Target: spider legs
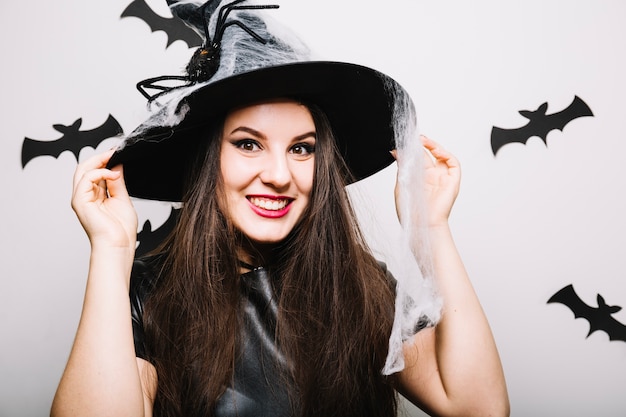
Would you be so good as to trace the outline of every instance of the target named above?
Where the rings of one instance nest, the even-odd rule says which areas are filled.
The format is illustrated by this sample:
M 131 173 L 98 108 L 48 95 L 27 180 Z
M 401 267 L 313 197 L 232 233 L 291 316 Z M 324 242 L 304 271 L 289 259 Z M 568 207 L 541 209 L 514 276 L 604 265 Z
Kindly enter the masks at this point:
M 187 77 L 183 76 L 168 75 L 164 75 L 143 80 L 137 83 L 136 86 L 140 93 L 150 102 L 154 101 L 158 97 L 167 92 L 172 90 L 174 88 L 155 84 L 156 83 L 162 81 L 172 80 L 181 81 L 187 81 Z M 158 90 L 159 92 L 155 94 L 148 93 L 148 89 L 154 90 Z
M 266 41 L 254 31 L 239 21 L 234 21 L 226 23 L 226 20 L 231 11 L 236 10 L 250 10 L 271 9 L 275 9 L 279 7 L 278 5 L 256 5 L 236 6 L 239 4 L 247 0 L 236 0 L 221 7 L 219 11 L 213 43 L 220 45 L 223 34 L 229 26 L 235 25 L 244 30 L 258 41 L 264 44 Z
M 229 14 L 234 10 L 244 10 L 277 9 L 279 5 L 239 5 L 247 0 L 233 0 L 223 6 L 219 7 L 219 0 L 208 0 L 197 10 L 200 14 L 205 35 L 205 40 L 201 48 L 197 49 L 186 68 L 186 75 L 182 76 L 172 75 L 166 75 L 147 79 L 139 82 L 136 86 L 140 93 L 152 104 L 155 100 L 170 91 L 208 80 L 214 75 L 219 66 L 222 36 L 229 26 L 237 26 L 263 45 L 268 42 L 242 21 L 235 19 L 228 21 Z M 215 29 L 214 39 L 209 34 L 209 25 L 210 17 L 219 8 Z M 157 84 L 163 81 L 181 81 L 183 84 L 171 87 Z M 147 90 L 157 90 L 153 95 Z M 194 13 L 195 19 L 199 16 Z

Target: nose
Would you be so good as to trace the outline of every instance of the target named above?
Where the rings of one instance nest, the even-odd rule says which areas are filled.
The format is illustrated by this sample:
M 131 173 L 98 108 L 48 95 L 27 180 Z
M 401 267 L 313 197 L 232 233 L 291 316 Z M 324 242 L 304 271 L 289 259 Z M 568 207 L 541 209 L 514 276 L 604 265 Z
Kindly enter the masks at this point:
M 264 160 L 264 166 L 259 176 L 261 181 L 265 184 L 279 190 L 287 188 L 291 181 L 292 176 L 289 161 L 286 155 L 280 155 L 272 155 Z

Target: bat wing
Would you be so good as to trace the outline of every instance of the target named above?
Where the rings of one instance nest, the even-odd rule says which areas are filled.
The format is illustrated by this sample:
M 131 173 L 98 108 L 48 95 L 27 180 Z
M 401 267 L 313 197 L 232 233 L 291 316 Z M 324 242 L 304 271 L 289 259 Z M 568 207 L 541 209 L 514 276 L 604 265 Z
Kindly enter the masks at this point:
M 531 136 L 535 135 L 531 133 L 530 124 L 524 126 L 516 129 L 505 129 L 494 126 L 491 133 L 491 143 L 492 151 L 495 156 L 500 148 L 509 143 L 520 143 L 525 144 Z
M 551 114 L 546 116 L 547 127 L 551 130 L 557 129 L 562 131 L 567 124 L 576 119 L 581 117 L 594 116 L 593 113 L 587 104 L 576 95 L 571 104 L 565 109 L 559 112 Z
M 43 156 L 52 156 L 56 158 L 65 150 L 62 142 L 62 138 L 54 141 L 41 141 L 25 137 L 23 141 L 21 159 L 23 169 L 28 162 L 36 157 Z
M 114 117 L 110 115 L 106 121 L 100 126 L 92 130 L 84 131 L 77 130 L 81 124 L 76 122 L 71 126 L 76 128 L 76 130 L 68 129 L 64 130 L 61 138 L 51 141 L 42 141 L 29 138 L 24 139 L 22 147 L 22 167 L 24 168 L 29 161 L 40 156 L 51 156 L 57 159 L 61 153 L 65 151 L 71 151 L 78 161 L 80 150 L 85 147 L 89 146 L 95 148 L 103 141 L 108 138 L 116 136 L 123 133 L 122 128 Z
M 549 299 L 547 303 L 559 303 L 564 305 L 570 309 L 574 314 L 575 318 L 584 318 L 589 320 L 593 313 L 594 309 L 582 301 L 576 293 L 571 283 L 557 292 Z
M 618 321 L 612 317 L 608 317 L 610 318 L 604 322 L 602 328 L 596 329 L 605 331 L 608 335 L 611 341 L 622 341 L 626 342 L 626 325 Z
M 110 113 L 107 120 L 100 126 L 91 130 L 85 131 L 80 131 L 79 139 L 75 150 L 75 155 L 78 160 L 78 154 L 82 148 L 89 146 L 95 149 L 102 142 L 107 139 L 123 134 L 123 130 L 120 124 Z
M 571 284 L 556 292 L 548 301 L 548 303 L 560 303 L 568 307 L 574 314 L 575 318 L 584 318 L 589 322 L 590 328 L 587 337 L 596 331 L 604 331 L 609 337 L 611 341 L 617 340 L 626 341 L 626 326 L 613 318 L 608 309 L 591 307 L 582 301 L 576 293 Z
M 203 41 L 201 37 L 192 29 L 183 23 L 181 19 L 163 17 L 154 12 L 144 0 L 133 0 L 122 13 L 120 17 L 135 17 L 144 21 L 150 28 L 152 32 L 163 31 L 168 36 L 167 47 L 177 40 L 181 40 L 185 42 L 189 48 L 201 46 Z

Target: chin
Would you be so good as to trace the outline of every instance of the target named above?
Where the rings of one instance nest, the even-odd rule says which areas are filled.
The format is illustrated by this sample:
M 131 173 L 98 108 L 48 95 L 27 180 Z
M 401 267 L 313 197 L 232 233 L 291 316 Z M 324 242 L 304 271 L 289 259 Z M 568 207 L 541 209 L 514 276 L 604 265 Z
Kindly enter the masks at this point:
M 239 229 L 239 231 L 243 234 L 252 242 L 255 244 L 264 245 L 272 245 L 281 243 L 287 238 L 296 225 L 288 224 L 281 224 L 275 221 L 264 221 L 260 222 L 248 222 L 234 225 Z
M 254 244 L 263 245 L 274 245 L 278 244 L 282 242 L 286 239 L 287 235 L 275 236 L 262 236 L 246 235 Z

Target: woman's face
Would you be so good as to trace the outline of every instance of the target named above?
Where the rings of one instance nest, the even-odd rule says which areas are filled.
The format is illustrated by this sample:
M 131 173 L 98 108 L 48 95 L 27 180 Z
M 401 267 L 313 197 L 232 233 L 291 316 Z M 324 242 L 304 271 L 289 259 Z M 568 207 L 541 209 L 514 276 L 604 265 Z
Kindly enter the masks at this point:
M 308 205 L 313 182 L 316 138 L 315 126 L 308 108 L 294 101 L 280 100 L 248 106 L 231 112 L 225 119 L 220 155 L 220 164 L 227 204 L 227 214 L 235 226 L 254 242 L 266 244 L 279 242 L 287 236 L 299 220 Z

